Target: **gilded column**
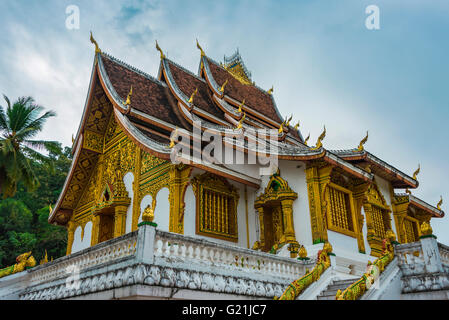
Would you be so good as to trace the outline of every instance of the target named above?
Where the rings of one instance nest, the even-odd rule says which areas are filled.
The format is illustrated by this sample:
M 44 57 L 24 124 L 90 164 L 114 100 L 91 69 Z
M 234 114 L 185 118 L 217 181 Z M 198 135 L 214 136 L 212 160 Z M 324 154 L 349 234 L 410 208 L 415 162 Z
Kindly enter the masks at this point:
M 132 214 L 132 231 L 133 231 L 137 230 L 138 226 L 137 228 L 138 221 L 140 214 L 140 203 L 141 199 L 140 190 L 140 186 L 141 164 L 141 152 L 140 148 L 136 145 L 135 150 L 136 157 L 134 173 L 133 190 Z
M 369 183 L 358 185 L 355 189 L 353 195 L 355 204 L 355 208 L 356 212 L 355 215 L 357 220 L 356 222 L 358 225 L 358 232 L 357 237 L 359 252 L 366 253 L 364 238 L 362 230 L 363 230 L 364 218 L 361 212 L 364 202 L 365 197 L 365 193 L 369 187 Z M 367 212 L 365 209 L 365 216 L 368 216 Z
M 264 226 L 264 211 L 262 206 L 258 207 L 255 209 L 258 211 L 259 221 L 259 227 L 260 247 L 263 249 L 265 249 L 265 236 L 264 231 L 265 233 Z
M 169 231 L 182 234 L 184 233 L 184 216 L 185 204 L 184 199 L 185 193 L 189 180 L 190 174 L 192 170 L 192 167 L 188 167 L 182 164 L 180 165 L 174 165 L 170 168 L 169 175 L 169 188 L 170 192 L 169 196 L 170 206 Z
M 289 249 L 291 258 L 295 258 L 298 252 L 299 245 L 296 239 L 293 220 L 293 208 L 292 210 L 293 199 L 287 199 L 281 200 L 282 212 L 282 216 L 284 223 L 285 228 L 284 230 L 284 234 L 286 242 L 290 244 Z
M 395 225 L 396 227 L 398 242 L 402 243 L 406 243 L 407 239 L 405 233 L 404 218 L 406 217 L 409 203 L 408 200 L 408 196 L 403 196 L 405 197 L 396 197 L 392 198 L 392 207 Z
M 313 244 L 320 243 L 327 241 L 327 233 L 325 225 L 325 221 L 326 217 L 323 213 L 323 208 L 322 204 L 320 183 L 321 181 L 318 170 L 317 166 L 313 165 L 309 166 L 305 169 L 309 202 L 309 207 L 311 223 Z M 327 175 L 330 175 L 331 167 Z
M 114 222 L 114 238 L 118 237 L 125 234 L 126 222 L 127 206 L 124 206 L 120 205 L 115 207 Z
M 100 221 L 100 216 L 97 214 L 93 214 L 92 221 L 92 229 L 91 242 L 91 246 L 98 244 L 99 237 Z
M 67 246 L 66 255 L 70 255 L 72 250 L 72 247 L 74 239 L 75 226 L 74 222 L 70 221 L 67 224 L 68 238 L 67 242 Z

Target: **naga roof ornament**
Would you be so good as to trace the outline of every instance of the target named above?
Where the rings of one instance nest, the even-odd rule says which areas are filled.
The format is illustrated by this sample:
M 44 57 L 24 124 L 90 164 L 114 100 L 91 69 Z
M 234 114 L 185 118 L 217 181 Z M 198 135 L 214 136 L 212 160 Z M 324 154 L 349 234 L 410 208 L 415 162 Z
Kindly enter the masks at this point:
M 266 92 L 271 95 L 272 95 L 274 88 L 274 86 L 273 86 Z
M 443 202 L 443 199 L 441 195 L 440 196 L 440 200 L 437 205 L 437 209 L 441 211 L 441 206 Z
M 245 102 L 245 100 L 244 98 L 242 102 L 239 106 L 238 113 L 242 113 L 242 108 Z
M 95 45 L 95 52 L 97 53 L 101 53 L 101 51 L 99 47 L 97 42 L 96 41 L 93 37 L 92 30 L 90 33 L 90 39 L 91 43 Z
M 165 56 L 162 50 L 158 44 L 157 39 L 156 42 L 156 48 L 160 53 L 160 58 L 161 60 L 166 58 L 165 57 Z
M 417 180 L 417 175 L 419 174 L 420 170 L 420 164 L 418 164 L 418 168 L 413 174 L 413 179 L 416 180 Z
M 360 152 L 364 150 L 364 144 L 367 142 L 368 138 L 368 130 L 366 134 L 366 135 L 360 142 L 358 147 L 356 151 L 359 151 Z
M 297 123 L 294 127 L 294 129 L 297 130 L 298 130 L 298 129 L 300 125 L 300 122 L 299 119 Z
M 198 39 L 196 39 L 196 43 L 197 47 L 200 51 L 201 53 L 201 57 L 205 56 L 205 53 L 200 45 L 198 41 Z
M 126 101 L 125 101 L 122 103 L 126 106 L 129 106 L 131 103 L 132 87 L 131 85 L 130 90 L 127 96 Z
M 188 101 L 188 103 L 192 104 L 193 102 L 194 96 L 197 94 L 198 90 L 199 89 L 195 88 L 194 92 L 193 92 Z
M 221 88 L 218 90 L 223 93 L 226 85 L 227 85 L 228 81 L 228 79 L 226 79 L 226 80 L 223 84 Z
M 246 113 L 243 113 L 243 117 L 240 120 L 236 128 L 234 128 L 234 130 L 238 130 L 242 128 L 243 127 L 243 123 L 246 117 Z
M 318 139 L 316 143 L 316 146 L 310 150 L 316 150 L 322 147 L 323 146 L 322 141 L 325 138 L 326 134 L 326 129 L 324 125 L 324 129 L 320 136 L 319 135 Z
M 307 147 L 307 143 L 310 138 L 310 132 L 304 141 L 304 143 Z

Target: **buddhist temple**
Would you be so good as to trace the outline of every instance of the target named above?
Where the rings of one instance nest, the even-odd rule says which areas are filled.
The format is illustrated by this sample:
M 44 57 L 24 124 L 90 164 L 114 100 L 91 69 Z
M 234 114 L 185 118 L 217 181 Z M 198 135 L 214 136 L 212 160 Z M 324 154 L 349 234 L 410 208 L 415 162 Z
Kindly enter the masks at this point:
M 49 223 L 64 226 L 68 231 L 66 256 L 0 279 L 0 298 L 9 299 L 157 298 L 190 299 L 352 299 L 447 299 L 449 291 L 449 247 L 437 242 L 431 227 L 433 219 L 443 219 L 442 200 L 435 207 L 411 194 L 418 186 L 419 169 L 410 175 L 366 150 L 368 134 L 361 136 L 360 144 L 343 150 L 327 150 L 326 145 L 326 129 L 323 123 L 322 134 L 313 142 L 301 132 L 300 114 L 281 115 L 275 101 L 275 88 L 258 88 L 239 51 L 219 62 L 208 56 L 198 41 L 192 44 L 192 54 L 199 54 L 198 72 L 191 72 L 166 56 L 162 44 L 155 43 L 160 55 L 159 72 L 152 76 L 102 51 L 91 35 L 95 50 L 89 87 L 83 113 L 72 147 L 73 161 L 62 191 L 49 217 Z M 433 277 L 431 283 L 419 279 Z

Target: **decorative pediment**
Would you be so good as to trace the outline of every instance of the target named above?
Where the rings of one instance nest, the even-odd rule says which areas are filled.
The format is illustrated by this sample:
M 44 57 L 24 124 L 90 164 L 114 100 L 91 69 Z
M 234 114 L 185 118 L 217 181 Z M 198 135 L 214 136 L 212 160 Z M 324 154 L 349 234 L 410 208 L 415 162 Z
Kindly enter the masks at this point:
M 265 189 L 263 194 L 258 197 L 255 202 L 256 207 L 264 204 L 270 201 L 278 201 L 288 199 L 295 200 L 297 197 L 297 193 L 292 190 L 289 186 L 287 181 L 280 176 L 279 168 L 276 173 L 271 176 Z

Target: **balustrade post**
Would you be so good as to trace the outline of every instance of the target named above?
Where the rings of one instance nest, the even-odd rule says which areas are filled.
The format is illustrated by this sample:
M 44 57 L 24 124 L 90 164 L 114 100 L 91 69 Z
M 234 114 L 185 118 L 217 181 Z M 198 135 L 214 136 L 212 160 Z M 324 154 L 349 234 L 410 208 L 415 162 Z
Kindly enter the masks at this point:
M 138 231 L 136 250 L 136 259 L 140 262 L 147 264 L 152 264 L 154 261 L 154 249 L 156 238 L 156 226 L 144 223 L 140 223 Z
M 426 270 L 430 273 L 437 272 L 444 272 L 443 267 L 436 237 L 430 234 L 426 236 L 422 236 L 420 240 L 422 248 L 424 262 Z

